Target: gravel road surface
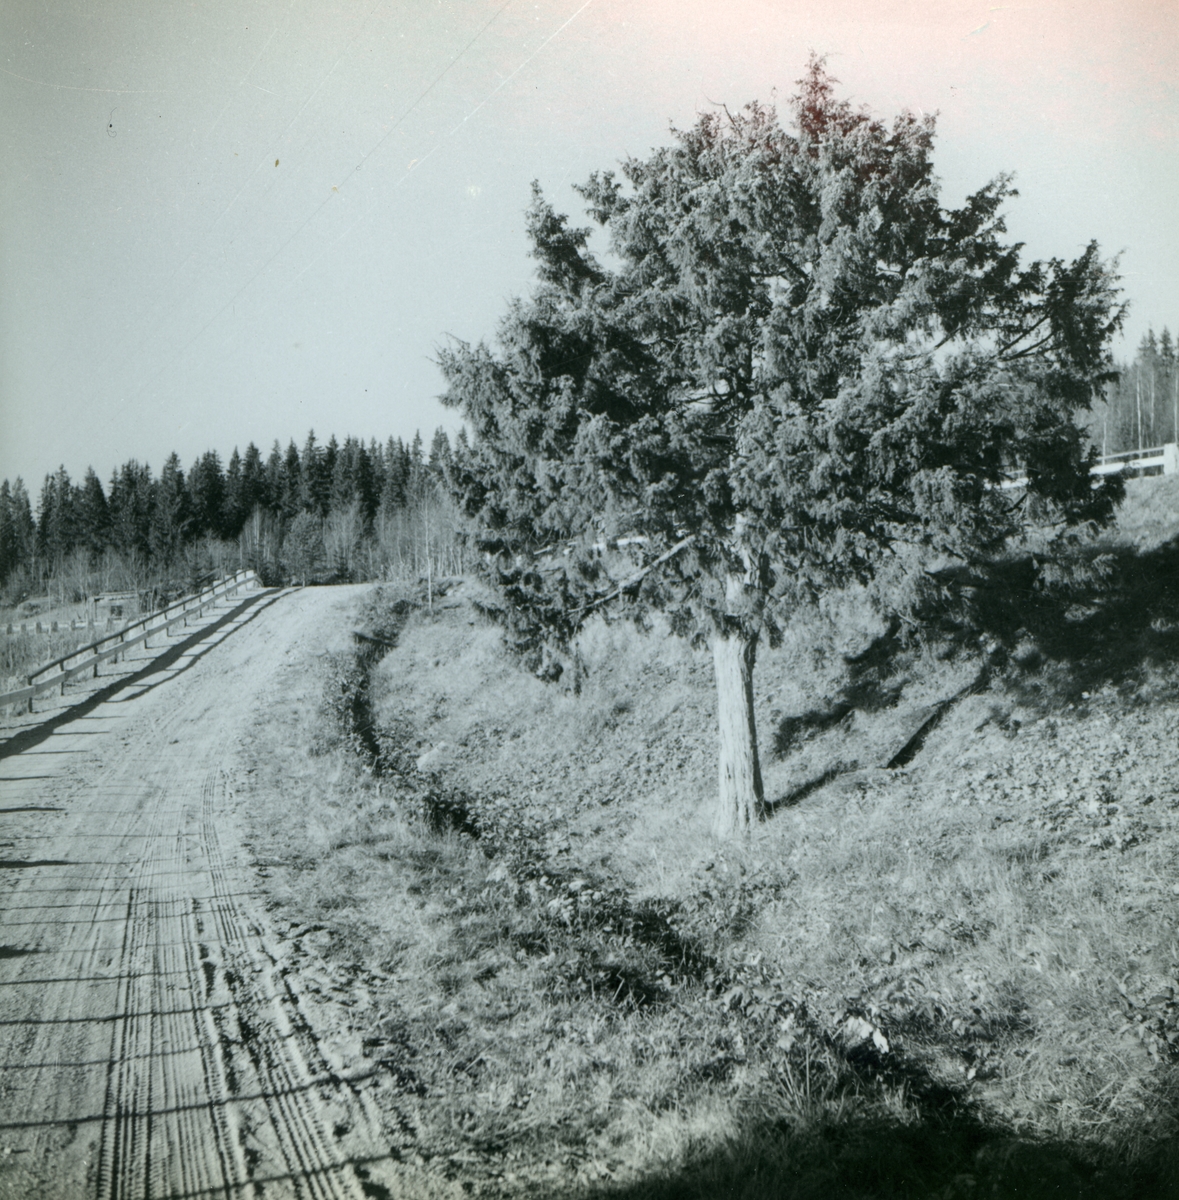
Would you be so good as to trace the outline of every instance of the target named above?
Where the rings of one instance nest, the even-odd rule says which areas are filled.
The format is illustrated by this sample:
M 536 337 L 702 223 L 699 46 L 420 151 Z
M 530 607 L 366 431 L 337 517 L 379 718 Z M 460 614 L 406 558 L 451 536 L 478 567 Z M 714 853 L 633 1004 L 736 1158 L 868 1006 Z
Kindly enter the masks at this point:
M 336 1198 L 394 1194 L 370 1181 L 374 1169 L 388 1179 L 373 1119 L 360 1092 L 332 1062 L 314 1033 L 274 945 L 229 781 L 241 731 L 256 724 L 297 657 L 313 658 L 346 637 L 356 591 L 328 589 L 251 592 L 216 606 L 201 629 L 186 628 L 142 657 L 109 669 L 31 717 L 7 719 L 0 732 L 0 1198 L 294 1197 Z

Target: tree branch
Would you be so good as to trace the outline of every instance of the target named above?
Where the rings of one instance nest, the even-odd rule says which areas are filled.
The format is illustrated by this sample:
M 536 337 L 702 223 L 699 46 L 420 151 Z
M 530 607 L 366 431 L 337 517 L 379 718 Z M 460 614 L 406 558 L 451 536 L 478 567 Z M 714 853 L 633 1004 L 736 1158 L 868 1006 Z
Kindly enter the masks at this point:
M 690 536 L 683 539 L 674 546 L 638 572 L 624 580 L 614 591 L 572 611 L 574 615 L 579 615 L 600 606 L 621 595 L 627 590 L 643 580 L 650 572 L 668 561 L 693 542 L 694 537 Z
M 1003 357 L 1001 361 L 1010 362 L 1029 356 L 1052 341 L 1054 335 L 1050 333 L 1030 346 Z
M 1048 314 L 1045 314 L 1028 328 L 1021 331 L 1014 337 L 997 349 L 997 356 L 1001 358 L 1010 350 L 1040 327 L 1048 318 Z

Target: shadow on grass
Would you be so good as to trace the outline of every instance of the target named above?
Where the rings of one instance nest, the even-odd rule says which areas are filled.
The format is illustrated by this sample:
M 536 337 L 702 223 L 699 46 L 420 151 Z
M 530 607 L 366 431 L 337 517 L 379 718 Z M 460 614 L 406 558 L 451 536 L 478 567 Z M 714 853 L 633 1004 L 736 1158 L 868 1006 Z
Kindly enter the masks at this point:
M 764 805 L 764 814 L 768 817 L 781 810 L 796 806 L 813 793 L 824 787 L 838 777 L 859 769 L 858 764 L 845 764 L 840 762 L 823 771 L 809 780 L 793 788 L 780 797 L 766 801 Z
M 1055 562 L 1044 564 L 1031 554 L 993 564 L 984 575 L 958 581 L 964 602 L 955 621 L 952 613 L 943 614 L 942 629 L 966 645 L 981 635 L 992 639 L 1018 670 L 1010 672 L 1009 685 L 1020 698 L 1047 705 L 1074 703 L 1104 687 L 1135 688 L 1148 671 L 1179 660 L 1179 537 L 1142 553 L 1130 547 L 1087 547 Z
M 778 1115 L 752 1116 L 746 1128 L 720 1146 L 688 1157 L 684 1164 L 633 1183 L 586 1188 L 584 1200 L 826 1200 L 979 1200 L 983 1197 L 1072 1200 L 1179 1200 L 1179 1142 L 1174 1135 L 1179 1116 L 1179 1070 L 1163 1067 L 1164 1106 L 1151 1108 L 1151 1126 L 1140 1128 L 1133 1146 L 1123 1140 L 1120 1148 L 1025 1134 L 990 1116 L 973 1099 L 966 1084 L 951 1085 L 935 1080 L 919 1061 L 883 1059 L 869 1046 L 836 1052 L 838 1079 L 817 1082 L 814 1096 L 800 1096 L 798 1078 Z M 895 1099 L 895 1117 L 889 1112 L 888 1095 Z
M 1130 1163 L 1059 1141 L 1029 1139 L 967 1119 L 951 1117 L 910 1123 L 850 1120 L 822 1123 L 797 1133 L 784 1124 L 754 1122 L 737 1139 L 679 1169 L 631 1184 L 600 1186 L 580 1193 L 587 1200 L 833 1200 L 838 1197 L 884 1200 L 961 1200 L 985 1197 L 1070 1200 L 1159 1200 L 1179 1196 L 1179 1150 L 1173 1142 L 1161 1142 Z
M 872 712 L 895 705 L 902 688 L 901 682 L 891 678 L 897 654 L 903 648 L 899 638 L 900 622 L 894 622 L 860 654 L 847 660 L 849 678 L 838 694 L 827 705 L 784 717 L 778 724 L 773 737 L 772 752 L 775 757 L 784 757 L 805 740 L 834 727 L 857 711 Z
M 1074 549 L 1051 560 L 1032 553 L 1011 556 L 978 569 L 964 568 L 939 575 L 944 595 L 917 615 L 920 627 L 952 653 L 980 659 L 980 676 L 959 694 L 934 709 L 928 721 L 887 766 L 901 766 L 910 760 L 953 701 L 985 685 L 993 670 L 1007 668 L 1004 683 L 1015 699 L 1038 708 L 1062 708 L 1108 686 L 1134 691 L 1151 669 L 1179 661 L 1179 537 L 1148 550 L 1095 544 Z M 848 665 L 847 683 L 827 705 L 784 718 L 773 733 L 773 754 L 780 759 L 811 738 L 834 727 L 857 711 L 872 713 L 896 705 L 904 681 L 897 675 L 901 656 L 909 650 L 896 623 Z M 829 780 L 823 776 L 772 805 L 787 808 Z M 985 662 L 979 643 L 990 646 L 990 660 Z

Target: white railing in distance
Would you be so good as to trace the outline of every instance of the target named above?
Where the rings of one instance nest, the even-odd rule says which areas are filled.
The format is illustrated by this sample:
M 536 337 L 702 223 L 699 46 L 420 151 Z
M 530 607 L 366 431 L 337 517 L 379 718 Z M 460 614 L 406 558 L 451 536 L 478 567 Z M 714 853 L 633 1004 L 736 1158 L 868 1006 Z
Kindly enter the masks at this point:
M 1168 443 L 1161 446 L 1122 452 L 1101 457 L 1091 470 L 1092 475 L 1106 475 L 1129 469 L 1136 472 L 1160 468 L 1163 475 L 1179 474 L 1179 443 Z M 1015 478 L 1006 480 L 1000 486 L 1006 489 L 1026 486 L 1026 475 Z

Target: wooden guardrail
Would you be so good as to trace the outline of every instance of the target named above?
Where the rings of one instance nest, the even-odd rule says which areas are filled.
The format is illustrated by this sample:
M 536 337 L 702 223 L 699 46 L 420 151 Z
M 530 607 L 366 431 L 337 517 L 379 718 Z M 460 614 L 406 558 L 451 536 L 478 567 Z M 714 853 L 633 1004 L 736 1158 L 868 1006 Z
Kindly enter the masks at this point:
M 197 595 L 178 601 L 164 609 L 141 618 L 124 627 L 43 665 L 26 677 L 26 686 L 13 692 L 0 693 L 0 707 L 26 702 L 31 713 L 35 696 L 58 686 L 64 695 L 65 682 L 91 668 L 96 676 L 99 662 L 117 658 L 133 646 L 142 643 L 146 646 L 151 635 L 165 633 L 177 622 L 187 623 L 187 618 L 194 613 L 199 617 L 207 606 L 224 596 L 234 594 L 244 585 L 258 585 L 260 581 L 252 570 L 242 570 L 221 580 Z

